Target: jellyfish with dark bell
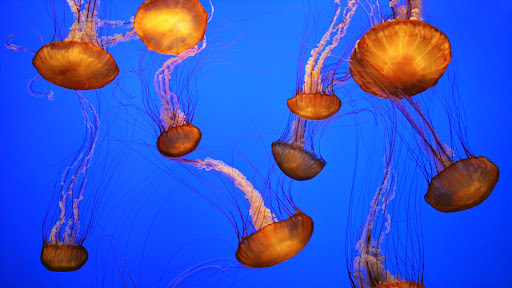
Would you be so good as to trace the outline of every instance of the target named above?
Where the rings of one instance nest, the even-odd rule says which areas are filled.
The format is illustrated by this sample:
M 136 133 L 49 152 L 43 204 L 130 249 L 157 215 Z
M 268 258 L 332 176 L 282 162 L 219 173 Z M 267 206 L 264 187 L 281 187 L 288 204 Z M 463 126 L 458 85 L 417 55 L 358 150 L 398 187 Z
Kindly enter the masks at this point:
M 292 179 L 302 181 L 311 179 L 321 172 L 326 163 L 322 158 L 315 155 L 311 146 L 311 152 L 306 149 L 308 140 L 304 133 L 308 132 L 307 127 L 308 121 L 299 117 L 295 116 L 291 124 L 291 130 L 284 133 L 281 139 L 272 143 L 272 153 L 275 161 L 283 173 Z
M 422 1 L 408 1 L 403 5 L 396 1 L 390 1 L 394 19 L 373 26 L 357 43 L 350 58 L 350 72 L 356 83 L 365 91 L 379 97 L 391 100 L 394 106 L 400 110 L 420 138 L 420 140 L 433 160 L 437 174 L 431 178 L 425 199 L 431 206 L 442 212 L 456 212 L 472 208 L 482 203 L 492 192 L 499 178 L 499 168 L 485 157 L 475 157 L 463 143 L 465 159 L 455 160 L 451 149 L 441 139 L 417 103 L 412 97 L 436 85 L 451 61 L 451 47 L 447 36 L 437 28 L 421 20 Z M 408 102 L 409 108 L 402 102 Z

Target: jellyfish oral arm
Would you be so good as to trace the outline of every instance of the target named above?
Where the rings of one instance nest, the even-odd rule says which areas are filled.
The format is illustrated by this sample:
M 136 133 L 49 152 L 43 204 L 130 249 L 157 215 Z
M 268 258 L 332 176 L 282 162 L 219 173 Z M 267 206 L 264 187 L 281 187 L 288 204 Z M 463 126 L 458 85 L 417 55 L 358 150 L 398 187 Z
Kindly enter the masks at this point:
M 99 117 L 91 103 L 84 97 L 82 93 L 77 92 L 77 97 L 80 103 L 86 126 L 86 138 L 82 147 L 82 151 L 75 159 L 71 165 L 66 168 L 61 180 L 61 199 L 59 202 L 60 213 L 59 218 L 51 230 L 49 239 L 49 243 L 54 244 L 64 243 L 67 244 L 73 244 L 78 235 L 80 226 L 79 217 L 79 203 L 84 197 L 84 192 L 85 188 L 87 171 L 91 163 L 98 137 L 98 133 L 100 124 Z M 79 189 L 76 198 L 72 199 L 71 210 L 71 216 L 67 222 L 62 239 L 61 240 L 60 234 L 62 226 L 66 219 L 68 209 L 67 204 L 69 202 L 68 197 L 73 198 L 75 190 Z M 70 175 L 76 167 L 76 172 L 71 176 L 68 184 L 68 179 Z M 94 118 L 92 120 L 89 114 Z
M 250 205 L 250 213 L 255 229 L 259 230 L 269 224 L 271 224 L 277 221 L 275 216 L 265 205 L 261 195 L 240 171 L 230 166 L 219 160 L 215 160 L 207 157 L 205 160 L 194 160 L 184 161 L 184 162 L 192 165 L 199 169 L 204 169 L 208 171 L 212 169 L 222 174 L 232 181 L 235 185 L 238 188 L 243 192 Z
M 385 268 L 385 262 L 386 258 L 383 253 L 379 248 L 384 240 L 385 236 L 391 231 L 391 217 L 388 213 L 387 206 L 395 197 L 396 186 L 395 175 L 391 167 L 385 169 L 385 176 L 382 185 L 378 188 L 376 193 L 371 202 L 371 206 L 365 223 L 363 226 L 360 240 L 356 243 L 356 249 L 359 255 L 354 260 L 354 270 L 353 275 L 360 287 L 373 287 L 383 281 L 387 282 L 394 281 L 395 277 Z M 375 240 L 372 236 L 372 230 L 374 229 L 375 221 L 382 215 L 385 220 L 384 228 L 379 235 L 379 239 Z
M 91 43 L 98 46 L 112 46 L 120 42 L 124 42 L 136 39 L 138 38 L 133 27 L 134 17 L 133 17 L 128 21 L 121 21 L 117 20 L 113 21 L 107 20 L 99 20 L 97 16 L 100 4 L 100 0 L 85 2 L 80 1 L 78 5 L 75 0 L 67 0 L 73 15 L 75 21 L 71 27 L 69 35 L 65 40 L 68 41 L 83 41 Z M 125 27 L 130 29 L 126 34 L 116 34 L 113 36 L 105 36 L 98 39 L 97 28 L 105 25 L 108 25 L 114 27 Z M 84 9 L 81 9 L 81 5 L 85 5 Z
M 341 24 L 335 25 L 341 11 L 341 7 L 340 0 L 335 0 L 335 2 L 338 6 L 328 31 L 324 34 L 316 48 L 311 51 L 311 55 L 306 65 L 305 69 L 304 84 L 303 89 L 305 94 L 314 94 L 322 91 L 324 87 L 323 87 L 321 79 L 321 70 L 326 58 L 330 55 L 332 50 L 338 45 L 340 40 L 345 34 L 349 23 L 356 9 L 357 5 L 356 0 L 351 0 L 347 1 L 347 6 L 344 11 L 344 19 Z M 324 49 L 325 46 L 331 37 L 331 33 L 337 31 L 336 35 L 333 39 L 332 43 Z
M 201 45 L 196 45 L 193 47 L 184 51 L 177 56 L 167 60 L 164 64 L 155 74 L 154 83 L 155 89 L 163 105 L 160 112 L 160 117 L 166 130 L 169 127 L 177 126 L 185 124 L 186 118 L 185 114 L 181 110 L 177 95 L 172 91 L 172 87 L 170 85 L 171 76 L 176 67 L 186 59 L 195 55 L 203 50 L 206 46 L 206 36 L 203 40 Z

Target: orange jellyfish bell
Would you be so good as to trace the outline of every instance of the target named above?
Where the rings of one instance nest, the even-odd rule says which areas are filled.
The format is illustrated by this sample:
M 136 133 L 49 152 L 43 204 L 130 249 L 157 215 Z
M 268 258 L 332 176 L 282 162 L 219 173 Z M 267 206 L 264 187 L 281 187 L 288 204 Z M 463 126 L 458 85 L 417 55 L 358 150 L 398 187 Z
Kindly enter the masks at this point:
M 88 253 L 86 249 L 81 245 L 61 244 L 50 244 L 44 243 L 41 253 L 41 262 L 44 267 L 51 271 L 56 272 L 66 272 L 75 271 L 81 268 L 87 261 L 88 257 Z
M 499 179 L 499 170 L 497 166 L 485 157 L 479 157 L 460 160 L 455 162 L 435 176 L 429 185 L 428 190 L 425 196 L 425 201 L 439 211 L 448 213 L 460 211 L 472 208 L 482 203 L 492 192 Z
M 159 53 L 177 55 L 186 50 L 192 47 L 202 40 L 206 30 L 208 19 L 208 15 L 201 4 L 198 0 L 146 0 L 139 8 L 136 14 L 134 22 L 134 27 L 141 40 L 146 45 L 149 50 L 153 50 Z
M 237 260 L 245 266 L 253 268 L 263 268 L 272 266 L 287 260 L 293 257 L 305 247 L 312 235 L 313 231 L 313 219 L 299 211 L 288 219 L 280 222 L 269 224 L 258 231 L 242 239 L 239 244 L 236 253 Z
M 350 72 L 357 84 L 365 91 L 379 97 L 386 98 L 390 96 L 401 98 L 418 94 L 437 84 L 438 80 L 443 74 L 451 60 L 451 47 L 447 36 L 435 27 L 419 20 L 407 19 L 405 20 L 392 20 L 374 26 L 358 41 L 350 57 Z
M 316 93 L 312 94 L 304 93 L 297 93 L 296 96 L 287 100 L 287 105 L 291 112 L 300 117 L 304 119 L 311 120 L 323 120 L 328 118 L 332 116 L 338 112 L 341 106 L 341 101 L 336 95 L 332 94 Z
M 380 285 L 375 286 L 375 288 L 425 288 L 425 286 L 423 284 L 411 281 L 397 281 L 393 282 L 385 283 L 378 284 Z
M 160 153 L 165 156 L 174 158 L 181 157 L 195 150 L 199 144 L 201 139 L 202 135 L 201 131 L 195 126 L 191 124 L 186 124 L 184 125 L 169 127 L 168 129 L 161 133 L 157 140 L 157 147 Z
M 281 141 L 272 142 L 272 153 L 277 164 L 284 174 L 293 179 L 302 181 L 314 178 L 324 167 L 327 163 L 322 159 L 317 157 L 312 153 L 305 150 L 300 144 L 294 143 L 288 143 Z
M 67 40 L 47 44 L 40 48 L 35 55 L 32 61 L 33 65 L 41 76 L 46 80 L 58 86 L 69 89 L 78 90 L 89 90 L 101 88 L 113 81 L 119 72 L 118 66 L 111 55 L 107 51 L 100 47 L 84 41 L 71 41 Z

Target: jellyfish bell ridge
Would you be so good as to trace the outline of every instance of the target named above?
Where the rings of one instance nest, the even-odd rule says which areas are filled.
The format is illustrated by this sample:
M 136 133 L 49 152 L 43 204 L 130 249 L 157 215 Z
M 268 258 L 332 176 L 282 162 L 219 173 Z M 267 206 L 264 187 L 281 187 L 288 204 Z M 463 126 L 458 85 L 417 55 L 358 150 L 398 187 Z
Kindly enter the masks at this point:
M 290 111 L 296 115 L 304 119 L 311 120 L 324 120 L 332 116 L 338 112 L 341 106 L 341 101 L 336 95 L 332 94 L 316 93 L 312 94 L 304 93 L 297 93 L 296 96 L 287 100 L 287 105 Z
M 285 261 L 293 257 L 305 247 L 311 237 L 313 230 L 313 220 L 303 212 L 299 211 L 286 220 L 269 224 L 258 231 L 242 239 L 239 244 L 236 254 L 237 260 L 245 266 L 252 268 L 260 268 L 269 267 Z
M 388 21 L 374 26 L 358 41 L 350 57 L 350 72 L 356 83 L 365 91 L 379 97 L 386 98 L 392 96 L 400 98 L 413 96 L 426 90 L 436 85 L 439 79 L 444 73 L 451 60 L 451 47 L 448 37 L 437 28 L 425 22 L 410 19 L 402 20 L 397 19 Z
M 134 25 L 135 30 L 139 37 L 149 50 L 153 50 L 159 53 L 177 55 L 186 50 L 192 47 L 202 40 L 206 31 L 208 14 L 198 0 L 147 0 L 141 4 L 135 16 Z
M 201 140 L 202 134 L 199 128 L 191 124 L 182 125 L 171 127 L 161 133 L 157 140 L 157 147 L 160 153 L 165 156 L 174 158 L 183 156 L 190 153 L 195 150 L 198 146 Z
M 272 142 L 272 152 L 275 160 L 282 172 L 291 178 L 300 181 L 312 179 L 325 167 L 326 163 L 323 159 L 319 158 L 311 152 L 305 150 L 302 146 L 295 143 L 288 143 L 281 141 Z
M 499 179 L 499 168 L 485 156 L 465 159 L 455 162 L 436 175 L 432 180 L 425 195 L 425 201 L 437 210 L 445 213 L 466 210 L 477 206 L 486 200 L 492 192 Z
M 63 244 L 52 244 L 44 243 L 41 251 L 41 255 L 40 259 L 43 266 L 49 270 L 55 272 L 66 272 L 75 271 L 79 269 L 87 262 L 88 258 L 88 253 L 86 249 L 81 245 Z
M 69 89 L 78 90 L 89 90 L 101 88 L 113 81 L 119 72 L 119 68 L 111 55 L 107 51 L 100 47 L 84 41 L 61 41 L 47 44 L 40 48 L 36 53 L 32 61 L 33 65 L 41 76 L 48 81 L 58 86 Z

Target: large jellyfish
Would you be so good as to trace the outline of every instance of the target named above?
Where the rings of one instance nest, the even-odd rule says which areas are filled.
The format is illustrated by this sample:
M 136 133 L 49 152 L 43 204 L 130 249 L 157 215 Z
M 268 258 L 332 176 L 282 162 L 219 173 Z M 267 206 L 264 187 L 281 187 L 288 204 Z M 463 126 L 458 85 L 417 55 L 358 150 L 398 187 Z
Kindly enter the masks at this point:
M 45 268 L 51 271 L 60 272 L 66 272 L 78 270 L 85 264 L 88 258 L 88 252 L 83 246 L 84 241 L 90 232 L 92 227 L 92 220 L 83 225 L 83 221 L 81 221 L 81 202 L 85 196 L 85 190 L 88 189 L 87 176 L 93 157 L 98 136 L 99 124 L 100 126 L 99 117 L 93 106 L 85 97 L 82 93 L 77 92 L 77 97 L 79 101 L 86 126 L 86 136 L 83 143 L 73 161 L 65 170 L 61 178 L 58 196 L 58 209 L 52 214 L 48 213 L 43 224 L 43 245 L 41 253 L 41 262 Z
M 192 48 L 202 40 L 206 30 L 208 19 L 208 15 L 201 4 L 198 0 L 146 0 L 139 8 L 135 17 L 134 27 L 141 40 L 144 42 L 149 50 L 153 50 L 160 53 L 177 55 L 188 49 Z
M 238 170 L 221 161 L 208 158 L 204 160 L 191 160 L 180 157 L 178 161 L 192 165 L 198 169 L 213 170 L 221 174 L 243 192 L 245 198 L 249 205 L 248 210 L 250 221 L 242 219 L 243 227 L 236 227 L 239 240 L 236 256 L 237 260 L 246 267 L 255 268 L 261 268 L 273 266 L 294 257 L 298 253 L 306 246 L 313 232 L 313 220 L 294 205 L 290 195 L 286 195 L 283 191 L 271 191 L 269 195 L 262 196 L 254 187 L 252 183 Z M 239 214 L 243 219 L 245 214 L 241 209 L 244 205 L 236 201 L 237 213 L 226 213 L 232 216 Z M 239 198 L 238 196 L 231 196 L 223 201 L 230 201 L 230 197 Z M 239 223 L 240 219 L 231 219 Z M 270 204 L 271 208 L 266 207 Z
M 401 111 L 418 135 L 423 146 L 434 163 L 436 173 L 430 176 L 428 189 L 424 199 L 432 206 L 442 212 L 454 212 L 469 209 L 482 203 L 492 192 L 499 178 L 499 168 L 484 156 L 476 157 L 469 150 L 466 144 L 462 143 L 463 156 L 457 155 L 442 141 L 418 103 L 411 97 L 436 85 L 439 79 L 443 75 L 451 60 L 451 47 L 447 36 L 434 26 L 422 21 L 422 0 L 409 0 L 401 5 L 401 1 L 391 0 L 390 5 L 393 12 L 393 19 L 373 26 L 357 43 L 350 58 L 350 70 L 354 79 L 363 90 L 381 98 L 389 99 L 395 107 Z M 454 126 L 461 125 L 455 122 Z M 463 135 L 458 135 L 461 140 Z
M 126 22 L 120 21 L 98 20 L 98 14 L 100 0 L 91 1 L 77 0 L 67 0 L 73 16 L 74 20 L 66 39 L 49 43 L 40 48 L 35 54 L 32 61 L 33 65 L 41 76 L 48 81 L 60 87 L 76 90 L 89 90 L 101 88 L 113 81 L 119 72 L 119 68 L 111 55 L 103 48 L 115 44 L 121 41 L 128 41 L 138 36 L 134 33 L 132 21 Z M 112 36 L 98 37 L 98 28 L 108 25 L 110 27 L 123 27 L 132 28 L 125 34 L 116 34 Z M 11 49 L 16 50 L 20 48 L 10 44 Z
M 288 129 L 279 140 L 272 143 L 272 153 L 277 164 L 286 175 L 295 180 L 308 180 L 314 178 L 325 166 L 325 161 L 314 154 L 312 146 L 308 151 L 305 147 L 308 137 L 307 133 L 308 120 L 325 120 L 338 112 L 341 106 L 341 101 L 333 92 L 333 82 L 336 68 L 330 67 L 330 71 L 326 73 L 322 71 L 328 58 L 344 36 L 357 6 L 356 1 L 347 1 L 347 6 L 343 11 L 343 21 L 337 24 L 342 8 L 339 0 L 335 0 L 337 8 L 331 23 L 327 31 L 323 36 L 315 49 L 311 50 L 311 55 L 306 63 L 303 78 L 303 83 L 298 89 L 295 97 L 288 99 L 287 104 L 290 111 L 296 115 Z M 340 60 L 333 65 L 338 66 Z M 330 40 L 331 44 L 327 45 Z

